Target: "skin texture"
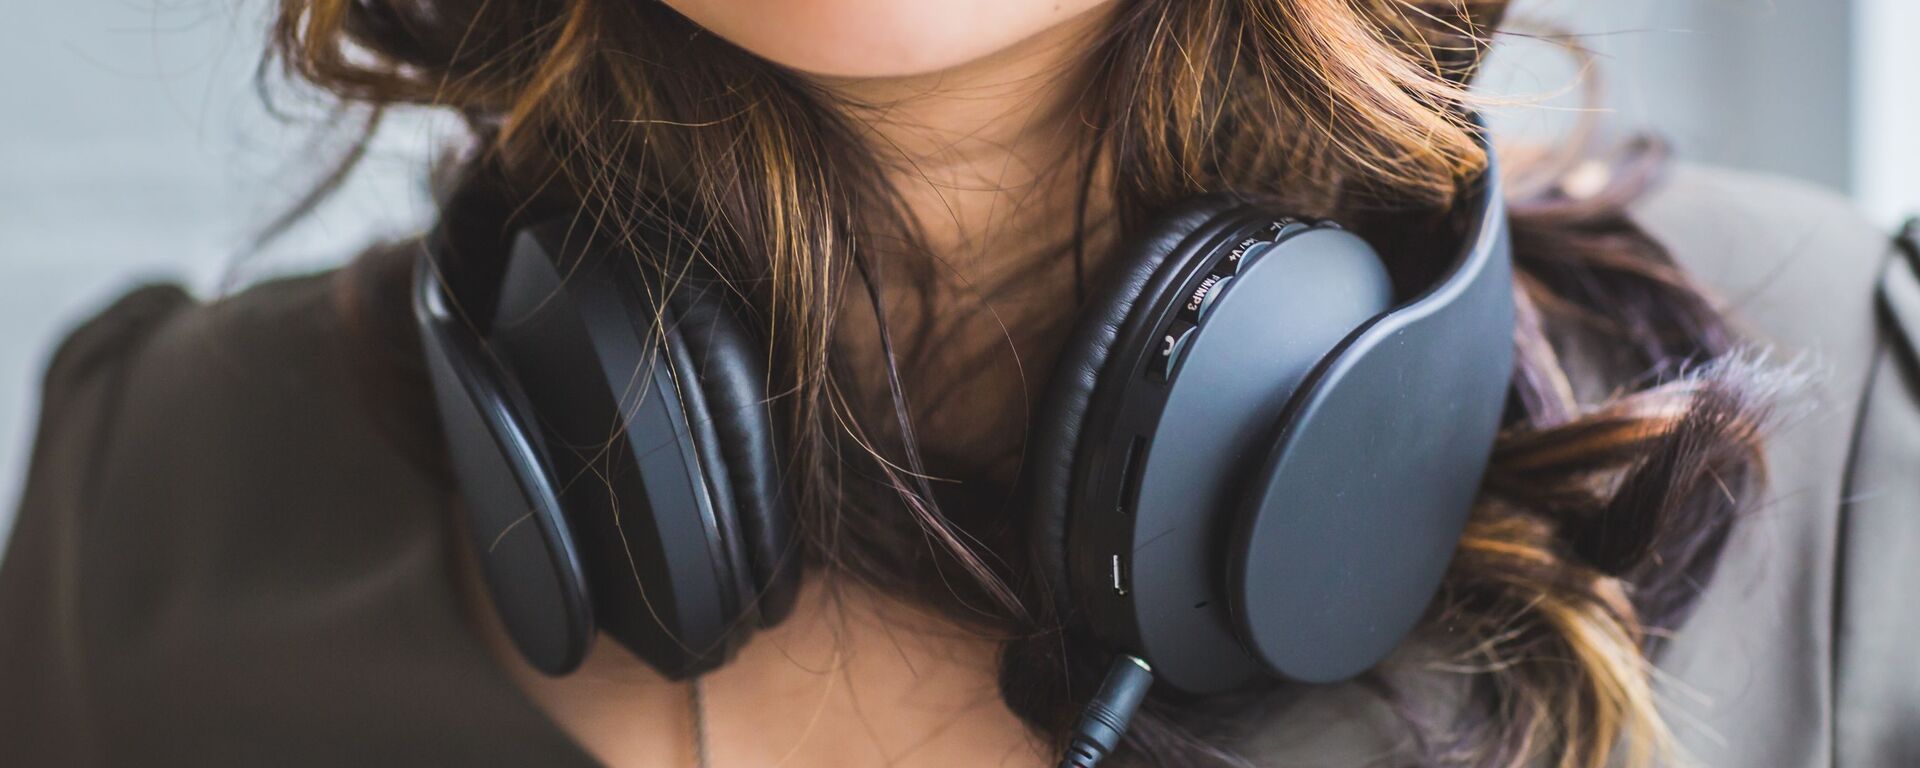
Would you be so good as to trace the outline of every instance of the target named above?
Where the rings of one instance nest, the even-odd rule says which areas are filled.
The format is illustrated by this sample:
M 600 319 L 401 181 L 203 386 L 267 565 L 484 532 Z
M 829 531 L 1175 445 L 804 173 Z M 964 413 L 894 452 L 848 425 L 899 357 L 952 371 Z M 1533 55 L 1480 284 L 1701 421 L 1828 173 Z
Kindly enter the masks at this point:
M 1003 50 L 1111 0 L 666 0 L 666 4 L 703 27 L 756 54 L 781 65 L 817 75 L 856 77 L 895 77 L 924 74 L 954 68 Z
M 1086 54 L 1114 8 L 1105 0 L 667 0 L 676 10 L 755 54 L 807 73 L 846 103 L 932 251 L 930 259 L 881 253 L 878 281 L 896 301 L 887 308 L 895 328 L 914 335 L 902 346 L 935 346 L 941 355 L 900 365 L 909 390 L 948 393 L 910 404 L 933 470 L 1009 482 L 1018 462 L 1028 403 L 1044 373 L 1029 374 L 1019 360 L 1052 360 L 1075 309 L 1072 261 L 1062 256 L 1072 228 L 1085 126 L 1074 112 Z M 810 574 L 792 617 L 755 637 L 735 660 L 702 681 L 712 766 L 780 765 L 789 768 L 1051 766 L 1054 758 L 1006 707 L 997 690 L 999 640 L 983 638 L 875 590 Z M 601 761 L 615 768 L 695 766 L 689 688 L 666 680 L 605 637 L 595 644 L 581 672 L 547 679 L 520 661 L 496 621 L 483 620 L 501 662 L 540 707 Z M 856 370 L 883 371 L 869 305 L 854 300 L 841 344 Z M 484 618 L 492 613 L 478 578 L 468 578 L 472 609 Z M 1106 234 L 1095 221 L 1089 256 L 1103 254 Z M 939 317 L 937 328 L 913 330 L 916 317 Z M 855 385 L 881 392 L 883 377 Z
M 882 253 L 875 279 L 882 285 L 897 349 L 918 351 L 898 366 L 930 472 L 1011 487 L 1019 465 L 1029 410 L 1048 372 L 1026 367 L 1053 361 L 1077 308 L 1071 238 L 1089 124 L 1078 114 L 1088 50 L 1110 22 L 1112 6 L 1099 6 L 991 54 L 941 72 L 888 78 L 821 78 L 849 104 L 933 257 Z M 864 379 L 857 382 L 863 403 L 886 403 L 885 359 L 870 305 L 860 292 L 850 292 L 838 347 Z M 1096 273 L 1109 249 L 1111 233 L 1102 226 L 1105 200 L 1089 199 L 1088 268 Z M 1091 188 L 1107 189 L 1102 176 Z
M 735 660 L 702 680 L 710 766 L 969 768 L 1043 768 L 1052 764 L 1000 698 L 995 673 L 997 645 L 966 635 L 897 601 L 860 589 L 829 590 L 817 578 L 806 584 L 793 617 L 753 639 Z M 689 686 L 666 681 L 610 639 L 598 639 L 581 669 L 563 678 L 548 678 L 521 662 L 496 620 L 488 633 L 497 656 L 537 705 L 601 762 L 613 768 L 683 768 L 697 765 Z M 487 613 L 492 609 L 476 583 L 470 605 Z

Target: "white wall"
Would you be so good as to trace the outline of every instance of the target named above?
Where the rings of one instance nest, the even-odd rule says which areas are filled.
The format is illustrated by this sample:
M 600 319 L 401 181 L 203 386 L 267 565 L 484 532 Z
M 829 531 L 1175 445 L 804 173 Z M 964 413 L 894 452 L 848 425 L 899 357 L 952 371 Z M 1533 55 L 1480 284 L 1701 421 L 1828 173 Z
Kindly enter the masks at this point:
M 1783 173 L 1852 194 L 1866 211 L 1889 226 L 1920 211 L 1920 47 L 1913 36 L 1920 27 L 1919 0 L 1517 0 L 1518 19 L 1550 19 L 1596 52 L 1608 118 L 1615 126 L 1650 126 L 1674 141 L 1683 159 Z M 1564 86 L 1571 75 L 1563 57 L 1542 44 L 1516 41 L 1497 60 L 1488 85 L 1508 94 L 1541 94 Z M 1547 109 L 1507 109 L 1499 119 L 1508 130 L 1547 133 L 1567 123 L 1568 115 L 1553 111 L 1574 106 L 1575 98 L 1550 98 Z
M 1843 191 L 1852 189 L 1853 61 L 1848 54 L 1853 28 L 1846 0 L 1516 0 L 1512 21 L 1519 32 L 1543 19 L 1595 53 L 1595 73 L 1604 92 L 1605 121 L 1616 128 L 1650 128 L 1671 139 L 1684 159 L 1788 174 Z M 1497 92 L 1525 97 L 1565 88 L 1573 74 L 1565 55 L 1546 44 L 1515 39 L 1495 59 L 1484 85 Z M 1566 111 L 1583 106 L 1573 93 L 1550 99 L 1547 109 L 1502 109 L 1503 126 L 1535 133 L 1570 120 Z M 1874 0 L 1905 4 L 1915 0 Z
M 1858 199 L 1870 213 L 1889 224 L 1907 216 L 1920 215 L 1920 37 L 1920 3 L 1915 0 L 1856 0 L 1854 64 L 1859 76 L 1856 87 L 1853 171 Z
M 400 121 L 342 197 L 265 253 L 241 256 L 251 235 L 308 187 L 333 147 L 314 145 L 314 108 L 290 104 L 302 118 L 286 124 L 271 117 L 252 89 L 269 2 L 114 1 L 13 3 L 0 27 L 0 544 L 4 541 L 20 489 L 35 419 L 40 374 L 56 338 L 107 300 L 144 279 L 178 279 L 204 295 L 256 275 L 305 269 L 332 262 L 378 234 L 402 231 L 428 214 L 415 169 L 427 143 L 422 121 Z

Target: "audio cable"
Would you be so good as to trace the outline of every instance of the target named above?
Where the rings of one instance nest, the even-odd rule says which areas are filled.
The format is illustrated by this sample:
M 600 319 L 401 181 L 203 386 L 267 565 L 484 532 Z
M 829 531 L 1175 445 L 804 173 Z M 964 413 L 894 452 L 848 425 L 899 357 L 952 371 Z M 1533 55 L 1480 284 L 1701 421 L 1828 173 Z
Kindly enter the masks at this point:
M 1120 655 L 1114 659 L 1093 699 L 1085 706 L 1058 768 L 1092 768 L 1117 748 L 1141 702 L 1153 683 L 1152 668 L 1144 661 L 1131 655 Z

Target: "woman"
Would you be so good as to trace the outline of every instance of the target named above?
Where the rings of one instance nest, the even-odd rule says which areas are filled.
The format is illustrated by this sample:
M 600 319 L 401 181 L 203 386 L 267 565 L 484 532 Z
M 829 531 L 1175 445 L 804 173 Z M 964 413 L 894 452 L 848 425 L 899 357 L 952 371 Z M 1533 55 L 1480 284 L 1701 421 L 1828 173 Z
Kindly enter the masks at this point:
M 1464 86 L 1505 3 L 1392 0 L 1074 0 L 1062 3 L 694 0 L 282 0 L 274 54 L 290 71 L 377 118 L 384 109 L 424 104 L 461 113 L 473 135 L 456 175 L 503 198 L 502 217 L 573 211 L 608 233 L 676 229 L 764 321 L 771 382 L 786 435 L 804 587 L 789 616 L 695 686 L 666 680 L 614 642 L 597 643 L 579 673 L 549 679 L 520 660 L 494 615 L 466 543 L 407 300 L 417 242 L 375 248 L 336 273 L 269 283 L 207 305 L 166 286 L 135 291 L 74 334 L 52 363 L 29 488 L 0 580 L 0 742 L 10 764 L 982 765 L 1053 765 L 1105 659 L 1034 573 L 1018 487 L 1036 402 L 1085 293 L 1150 213 L 1202 193 L 1224 192 L 1343 222 L 1394 252 L 1398 272 L 1445 258 L 1409 224 L 1444 209 L 1489 160 L 1472 135 Z M 1208 699 L 1153 690 L 1116 761 L 1156 765 L 1385 765 L 1904 764 L 1920 761 L 1920 665 L 1901 649 L 1920 629 L 1920 610 L 1899 591 L 1919 574 L 1919 393 L 1911 358 L 1913 260 L 1831 198 L 1771 180 L 1664 167 L 1653 144 L 1603 162 L 1552 152 L 1510 175 L 1518 318 L 1509 410 L 1466 532 L 1421 627 L 1389 661 L 1347 685 L 1275 685 Z

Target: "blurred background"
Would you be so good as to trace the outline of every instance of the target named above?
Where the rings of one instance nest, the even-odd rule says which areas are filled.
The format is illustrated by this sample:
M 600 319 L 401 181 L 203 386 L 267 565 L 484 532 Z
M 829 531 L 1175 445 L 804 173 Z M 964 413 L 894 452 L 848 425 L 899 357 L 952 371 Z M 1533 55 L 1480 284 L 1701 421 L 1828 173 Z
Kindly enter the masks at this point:
M 309 93 L 270 87 L 264 99 L 257 75 L 271 3 L 243 0 L 95 0 L 71 3 L 15 3 L 0 33 L 0 329 L 0 548 L 4 546 L 32 438 L 41 371 L 60 336 L 105 302 L 140 281 L 172 279 L 207 297 L 274 275 L 322 268 L 350 256 L 367 241 L 419 229 L 431 216 L 422 171 L 452 126 L 443 118 L 418 113 L 389 119 L 365 162 L 335 197 L 283 237 L 257 248 L 254 237 L 316 182 L 344 144 L 339 131 L 327 131 L 327 104 Z M 1550 136 L 1577 115 L 1582 71 L 1600 88 L 1603 119 L 1614 131 L 1648 128 L 1671 138 L 1683 159 L 1785 174 L 1846 194 L 1890 229 L 1905 212 L 1920 212 L 1920 55 L 1911 34 L 1920 27 L 1920 3 L 1913 0 L 1517 0 L 1517 22 L 1530 35 L 1564 34 L 1596 54 L 1586 69 L 1550 44 L 1518 35 L 1502 44 L 1482 89 L 1534 104 L 1499 109 L 1495 126 L 1504 136 Z

